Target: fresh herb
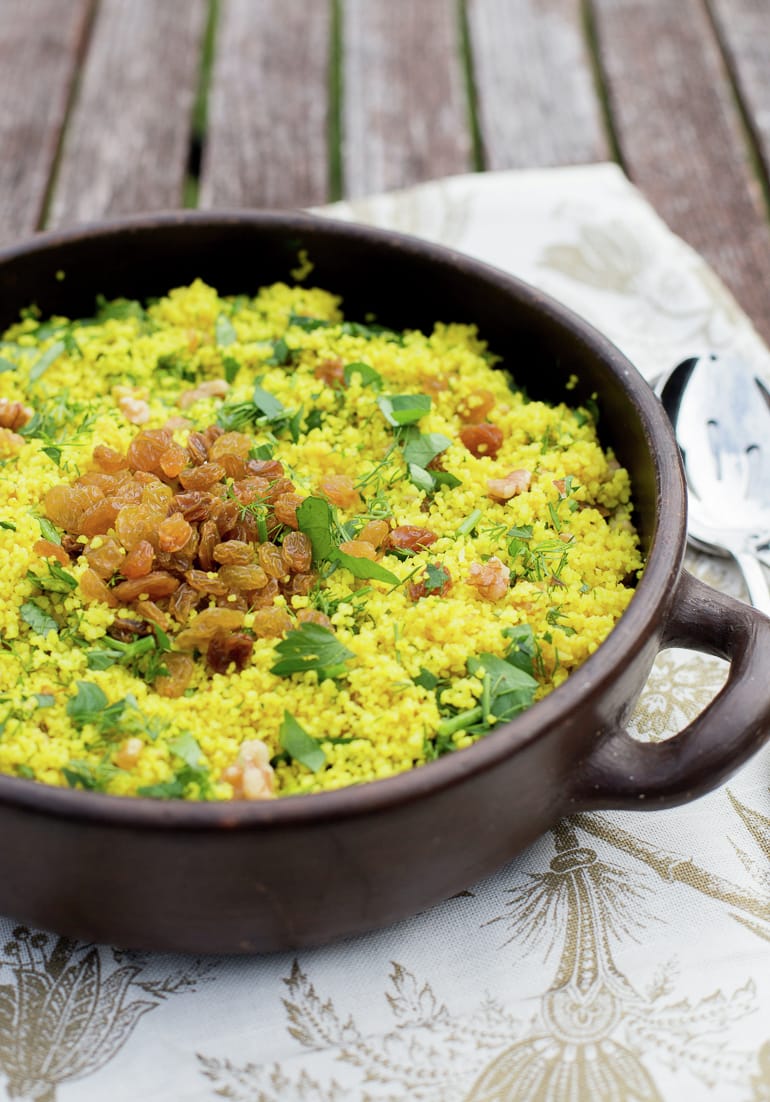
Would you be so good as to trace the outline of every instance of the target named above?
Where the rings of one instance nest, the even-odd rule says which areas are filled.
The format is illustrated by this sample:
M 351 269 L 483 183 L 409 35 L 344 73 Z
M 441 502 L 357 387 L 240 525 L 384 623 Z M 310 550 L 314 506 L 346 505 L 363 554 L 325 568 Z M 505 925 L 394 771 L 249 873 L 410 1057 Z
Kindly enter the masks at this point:
M 357 578 L 382 581 L 392 585 L 400 585 L 400 579 L 380 564 L 369 559 L 354 557 L 340 550 L 339 545 L 348 535 L 337 523 L 332 508 L 324 498 L 309 496 L 297 507 L 297 516 L 298 528 L 310 539 L 313 549 L 313 558 L 316 563 L 326 562 L 337 563 L 347 569 Z
M 274 366 L 288 366 L 292 363 L 294 354 L 292 349 L 289 347 L 284 338 L 280 338 L 272 343 L 272 352 L 269 358 L 266 359 L 265 363 Z
M 429 691 L 435 691 L 439 683 L 439 679 L 430 671 L 424 667 L 420 667 L 420 672 L 418 676 L 413 679 L 414 684 L 422 687 Z
M 42 537 L 52 543 L 61 547 L 62 539 L 58 531 L 51 521 L 44 517 L 36 517 Z
M 0 356 L 0 373 L 15 371 L 17 370 L 17 365 L 3 356 Z
M 546 615 L 546 620 L 548 624 L 559 629 L 566 636 L 576 635 L 576 631 L 571 625 L 560 622 L 566 617 L 560 606 L 550 608 Z
M 363 387 L 371 386 L 377 390 L 382 389 L 383 383 L 382 376 L 374 368 L 367 364 L 362 362 L 354 362 L 344 366 L 343 373 L 345 385 L 349 386 L 353 376 L 358 373 Z
M 52 694 L 40 693 L 34 693 L 33 695 L 39 708 L 45 708 L 52 707 L 56 701 Z
M 16 526 L 11 522 L 0 520 L 0 529 L 16 532 L 17 530 Z
M 157 677 L 167 675 L 168 670 L 164 663 L 163 657 L 171 648 L 170 638 L 157 625 L 153 625 L 153 633 L 128 643 L 106 637 L 104 641 L 104 645 L 87 653 L 87 668 L 94 670 L 103 670 L 117 664 L 133 668 L 133 672 L 142 677 L 149 682 L 153 682 Z
M 193 382 L 197 379 L 197 370 L 189 357 L 177 352 L 158 355 L 156 362 L 156 371 L 173 377 L 182 381 Z
M 422 583 L 426 596 L 436 592 L 440 592 L 450 579 L 450 574 L 448 570 L 440 564 L 432 562 L 428 562 L 425 568 L 424 579 Z
M 222 361 L 225 380 L 230 384 L 232 384 L 237 376 L 241 366 L 238 360 L 231 356 L 224 356 Z
M 280 400 L 256 383 L 251 401 L 235 403 L 222 406 L 217 417 L 217 424 L 226 431 L 238 430 L 249 424 L 257 426 L 269 426 L 274 432 L 289 424 L 292 418 L 296 416 L 287 411 Z
M 285 408 L 281 401 L 258 385 L 256 385 L 252 396 L 252 401 L 261 416 L 269 422 L 280 420 L 284 418 L 286 414 Z
M 307 332 L 320 328 L 328 327 L 336 323 L 327 320 L 304 315 L 298 315 L 293 313 L 289 315 L 288 326 L 295 326 Z
M 32 365 L 29 372 L 29 384 L 32 385 L 38 381 L 66 349 L 66 343 L 62 340 L 58 340 L 47 349 Z
M 142 321 L 146 320 L 146 312 L 139 301 L 122 298 L 109 301 L 101 294 L 96 297 L 97 310 L 96 321 L 101 322 L 112 319 L 119 320 L 135 319 Z
M 59 627 L 58 623 L 34 601 L 30 600 L 21 605 L 20 612 L 21 619 L 38 635 L 45 637 L 51 632 L 58 633 Z
M 370 324 L 366 325 L 361 323 L 349 321 L 343 322 L 340 326 L 341 335 L 360 337 L 367 340 L 378 338 L 383 338 L 399 344 L 403 344 L 403 335 L 395 330 L 376 324 Z
M 322 426 L 324 418 L 324 411 L 314 407 L 309 413 L 305 422 L 305 431 L 308 433 L 314 429 Z
M 531 671 L 524 668 L 531 660 L 526 650 L 526 639 L 531 638 L 531 631 L 512 638 L 508 654 L 503 658 L 486 652 L 468 659 L 467 668 L 469 674 L 482 677 L 482 691 L 480 703 L 476 707 L 441 719 L 437 729 L 438 736 L 446 738 L 461 730 L 474 734 L 483 734 L 491 730 L 499 724 L 508 721 L 532 705 L 538 684 Z
M 473 531 L 483 515 L 482 510 L 477 508 L 470 513 L 461 523 L 457 528 L 454 533 L 456 537 L 468 535 Z
M 62 773 L 70 788 L 79 788 L 89 791 L 104 791 L 112 779 L 123 771 L 106 761 L 95 764 L 82 760 L 72 759 L 62 768 Z
M 404 459 L 408 464 L 413 464 L 426 469 L 432 461 L 450 447 L 452 442 L 449 438 L 439 433 L 420 434 L 416 429 L 410 428 L 405 431 L 402 438 L 404 443 L 403 451 Z
M 48 572 L 48 577 L 42 577 L 30 571 L 26 574 L 27 579 L 31 581 L 40 589 L 46 592 L 51 592 L 67 594 L 77 589 L 77 579 L 65 570 L 57 560 L 48 560 L 47 564 Z
M 182 799 L 187 795 L 191 787 L 196 787 L 198 798 L 205 800 L 211 799 L 214 795 L 209 770 L 204 766 L 202 752 L 194 736 L 189 732 L 185 731 L 168 742 L 169 749 L 181 764 L 175 771 L 171 780 L 152 785 L 140 787 L 136 793 L 141 797 L 160 799 Z
M 237 334 L 233 325 L 229 318 L 224 314 L 220 313 L 217 318 L 215 324 L 215 342 L 218 347 L 226 347 L 237 342 Z
M 377 399 L 377 403 L 387 422 L 394 427 L 398 427 L 415 423 L 430 411 L 432 402 L 429 395 L 419 394 L 399 395 L 381 396 Z
M 33 769 L 29 766 L 23 763 L 16 766 L 17 775 L 25 779 L 36 780 L 36 775 Z
M 279 676 L 288 676 L 292 674 L 313 671 L 318 672 L 320 678 L 336 677 L 346 672 L 345 663 L 356 655 L 340 643 L 332 631 L 317 624 L 305 622 L 298 628 L 289 631 L 283 640 L 276 645 L 275 650 L 281 659 L 271 667 L 271 672 Z
M 136 701 L 132 694 L 128 694 L 123 698 L 111 704 L 103 690 L 93 682 L 77 680 L 77 693 L 67 701 L 66 712 L 76 728 L 80 730 L 87 724 L 92 724 L 98 727 L 101 733 L 105 733 L 115 728 L 128 708 L 137 708 Z
M 290 712 L 284 710 L 284 717 L 279 732 L 279 743 L 291 760 L 296 761 L 305 766 L 314 772 L 318 772 L 326 764 L 326 756 L 317 739 L 308 734 Z
M 249 457 L 261 461 L 266 461 L 272 459 L 274 454 L 274 447 L 270 444 L 262 444 L 253 446 L 250 450 Z

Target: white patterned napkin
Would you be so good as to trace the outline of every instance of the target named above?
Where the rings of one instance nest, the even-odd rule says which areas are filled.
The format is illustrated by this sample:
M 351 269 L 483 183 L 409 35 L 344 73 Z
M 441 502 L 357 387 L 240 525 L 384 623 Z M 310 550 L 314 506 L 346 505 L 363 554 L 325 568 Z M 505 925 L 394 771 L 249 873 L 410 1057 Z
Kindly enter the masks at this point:
M 665 812 L 580 815 L 550 833 L 492 877 L 431 910 L 373 934 L 315 950 L 255 958 L 205 959 L 136 954 L 70 943 L 5 922 L 0 939 L 0 1071 L 10 1098 L 43 1102 L 199 1102 L 412 1102 L 770 1102 L 770 746 L 723 788 L 686 807 Z M 648 378 L 685 357 L 708 350 L 741 352 L 770 377 L 770 356 L 726 290 L 700 258 L 673 236 L 615 166 L 463 176 L 325 209 L 334 216 L 370 222 L 437 240 L 513 272 L 565 302 L 613 339 Z M 674 733 L 698 713 L 724 680 L 724 663 L 673 650 L 660 656 L 632 724 L 638 737 L 658 739 Z M 688 565 L 712 584 L 740 594 L 738 579 L 726 566 L 692 556 Z

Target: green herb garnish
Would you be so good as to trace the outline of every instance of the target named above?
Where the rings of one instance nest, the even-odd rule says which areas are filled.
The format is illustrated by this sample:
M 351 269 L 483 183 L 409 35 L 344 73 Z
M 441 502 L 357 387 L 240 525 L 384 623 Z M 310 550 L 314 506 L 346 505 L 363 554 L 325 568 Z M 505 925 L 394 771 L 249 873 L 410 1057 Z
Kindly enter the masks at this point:
M 366 363 L 360 362 L 354 362 L 344 366 L 343 373 L 344 381 L 346 386 L 350 385 L 353 375 L 359 374 L 362 387 L 372 386 L 375 390 L 380 390 L 383 385 L 382 375 Z
M 59 627 L 58 623 L 34 601 L 30 600 L 21 605 L 20 612 L 20 618 L 37 634 L 45 637 L 52 631 L 58 633 Z
M 400 585 L 400 579 L 381 564 L 368 559 L 354 557 L 339 550 L 339 543 L 348 538 L 348 533 L 344 532 L 337 523 L 332 508 L 324 498 L 309 496 L 297 507 L 297 519 L 299 530 L 308 536 L 313 548 L 313 557 L 316 563 L 326 562 L 339 564 L 347 569 L 357 578 L 383 581 L 391 585 Z
M 215 342 L 218 347 L 226 347 L 237 342 L 237 334 L 233 325 L 229 318 L 224 314 L 219 314 L 215 323 Z
M 77 589 L 77 579 L 64 569 L 58 561 L 52 559 L 47 561 L 48 577 L 42 577 L 30 571 L 26 574 L 27 579 L 31 581 L 40 589 L 46 592 L 69 593 Z
M 430 395 L 413 394 L 411 395 L 399 395 L 381 396 L 377 399 L 377 403 L 387 422 L 394 427 L 399 427 L 415 423 L 430 411 L 432 403 Z
M 288 755 L 290 759 L 298 762 L 315 772 L 319 771 L 326 763 L 326 756 L 317 739 L 308 734 L 290 712 L 284 710 L 284 716 L 279 733 L 279 741 L 282 748 Z
M 304 622 L 299 628 L 290 630 L 282 641 L 276 645 L 275 651 L 281 658 L 271 667 L 271 672 L 279 676 L 288 676 L 292 674 L 316 671 L 321 678 L 336 677 L 346 672 L 345 662 L 356 656 L 338 640 L 333 632 L 321 625 Z
M 11 522 L 0 520 L 0 529 L 16 532 L 17 530 L 16 526 Z

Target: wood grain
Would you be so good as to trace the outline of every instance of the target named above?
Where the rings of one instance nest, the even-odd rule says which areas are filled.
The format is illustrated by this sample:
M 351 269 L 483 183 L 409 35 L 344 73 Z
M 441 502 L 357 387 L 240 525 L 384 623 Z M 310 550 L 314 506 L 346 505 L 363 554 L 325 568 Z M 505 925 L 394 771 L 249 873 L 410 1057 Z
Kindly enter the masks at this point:
M 767 289 L 770 285 L 770 230 L 764 216 L 760 189 L 753 172 L 730 81 L 708 16 L 700 0 L 593 0 L 599 46 L 617 139 L 627 170 L 671 227 L 704 255 L 730 288 L 764 337 L 770 337 L 770 313 L 767 308 Z
M 468 23 L 472 50 L 474 79 L 485 165 L 489 170 L 585 163 L 607 159 L 609 151 L 582 23 L 581 0 L 467 0 Z
M 471 166 L 471 134 L 463 68 L 459 19 L 456 0 L 345 0 L 343 24 L 343 172 L 346 195 L 353 196 L 411 185 L 429 178 L 468 171 Z
M 327 128 L 329 105 L 329 65 L 332 21 L 330 0 L 315 0 L 311 5 L 302 0 L 223 0 L 209 101 L 208 128 L 204 149 L 199 203 L 205 207 L 289 207 L 323 203 L 328 197 L 329 166 Z
M 746 111 L 752 133 L 755 138 L 766 176 L 770 178 L 770 5 L 767 0 L 710 0 L 711 9 L 723 46 L 729 59 L 731 70 Z
M 0 241 L 7 242 L 25 235 L 39 226 L 79 54 L 86 31 L 92 0 L 3 0 L 0 24 L 0 174 Z
M 101 0 L 75 104 L 63 145 L 61 162 L 53 196 L 49 222 L 54 227 L 113 215 L 181 206 L 188 155 L 192 112 L 198 81 L 202 39 L 208 0 Z

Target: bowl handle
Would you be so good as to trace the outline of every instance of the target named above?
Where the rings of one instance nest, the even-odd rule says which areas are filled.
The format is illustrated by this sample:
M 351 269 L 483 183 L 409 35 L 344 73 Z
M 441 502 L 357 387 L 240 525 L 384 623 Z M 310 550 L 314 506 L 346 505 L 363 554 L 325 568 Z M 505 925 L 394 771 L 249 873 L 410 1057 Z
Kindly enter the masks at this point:
M 692 723 L 666 741 L 655 743 L 636 742 L 623 728 L 610 729 L 584 761 L 571 794 L 573 808 L 657 809 L 682 803 L 716 786 L 756 751 L 770 735 L 770 620 L 752 607 L 720 593 L 683 571 L 679 580 L 660 648 L 681 647 L 724 657 L 730 664 L 728 680 L 716 697 Z

